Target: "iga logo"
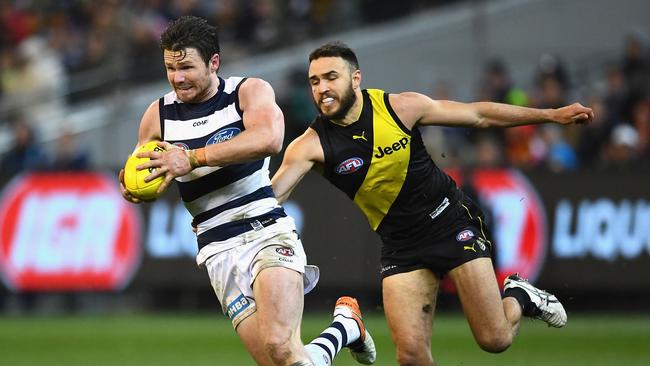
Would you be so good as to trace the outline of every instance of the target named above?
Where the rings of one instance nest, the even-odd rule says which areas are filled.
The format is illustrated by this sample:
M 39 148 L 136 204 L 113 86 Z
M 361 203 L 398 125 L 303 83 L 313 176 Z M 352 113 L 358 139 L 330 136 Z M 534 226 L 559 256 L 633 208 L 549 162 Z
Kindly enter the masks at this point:
M 353 173 L 357 171 L 362 167 L 364 163 L 362 159 L 357 157 L 353 157 L 355 158 L 350 158 L 344 161 L 337 166 L 335 170 L 338 174 L 344 175 Z
M 456 239 L 459 242 L 463 242 L 471 239 L 474 237 L 474 233 L 470 230 L 464 230 L 457 234 Z
M 234 127 L 230 127 L 221 130 L 216 133 L 207 141 L 206 146 L 209 145 L 223 142 L 231 139 L 241 133 L 241 129 Z
M 130 280 L 140 261 L 139 235 L 140 223 L 134 207 L 122 199 L 113 179 L 97 173 L 53 173 L 49 174 L 28 174 L 14 179 L 5 190 L 0 199 L 0 275 L 9 288 L 22 291 L 37 290 L 51 291 L 112 290 L 123 288 Z

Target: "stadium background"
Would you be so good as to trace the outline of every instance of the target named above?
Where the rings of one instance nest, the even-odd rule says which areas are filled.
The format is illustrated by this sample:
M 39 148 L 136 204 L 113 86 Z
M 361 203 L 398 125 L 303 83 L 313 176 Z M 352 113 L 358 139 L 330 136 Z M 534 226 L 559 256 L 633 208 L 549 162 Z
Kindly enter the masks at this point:
M 603 0 L 439 1 L 297 1 L 259 0 L 255 1 L 192 1 L 2 2 L 0 85 L 0 264 L 0 341 L 8 364 L 82 364 L 89 358 L 132 364 L 247 364 L 245 354 L 221 313 L 204 273 L 193 264 L 194 245 L 188 217 L 171 191 L 156 203 L 132 206 L 120 201 L 115 175 L 134 146 L 140 114 L 149 103 L 167 90 L 156 39 L 168 20 L 184 13 L 209 17 L 222 27 L 223 75 L 256 75 L 271 81 L 286 116 L 286 141 L 303 131 L 314 113 L 305 77 L 308 52 L 325 41 L 339 38 L 358 51 L 366 87 L 379 87 L 389 91 L 416 90 L 439 99 L 488 100 L 547 108 L 576 100 L 594 107 L 598 116 L 592 125 L 563 129 L 540 127 L 477 132 L 458 129 L 424 128 L 425 142 L 435 160 L 487 207 L 498 246 L 499 271 L 520 270 L 538 285 L 562 296 L 575 325 L 557 333 L 526 324 L 520 342 L 502 357 L 478 352 L 463 321 L 451 287 L 445 286 L 439 305 L 441 324 L 436 326 L 433 348 L 443 364 L 519 364 L 544 357 L 543 349 L 558 353 L 558 364 L 642 364 L 649 359 L 650 259 L 650 113 L 649 2 L 639 0 L 612 2 Z M 378 268 L 378 240 L 349 200 L 315 175 L 308 175 L 287 207 L 298 217 L 309 260 L 321 267 L 321 283 L 306 299 L 306 336 L 324 326 L 335 299 L 344 292 L 358 297 L 384 341 L 384 364 L 393 364 L 383 319 Z M 28 350 L 41 347 L 45 358 L 38 359 Z M 122 352 L 103 352 L 102 343 Z M 276 168 L 281 155 L 271 160 Z

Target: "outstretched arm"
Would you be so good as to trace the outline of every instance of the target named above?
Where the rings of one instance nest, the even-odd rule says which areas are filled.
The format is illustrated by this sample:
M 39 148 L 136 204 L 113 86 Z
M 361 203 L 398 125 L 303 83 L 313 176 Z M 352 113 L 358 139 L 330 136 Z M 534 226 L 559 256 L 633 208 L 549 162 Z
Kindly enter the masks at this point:
M 442 100 L 434 100 L 422 94 L 411 92 L 406 92 L 399 94 L 391 94 L 390 99 L 391 105 L 407 127 L 412 128 L 415 124 L 426 125 L 434 125 L 483 128 L 490 127 L 510 127 L 529 124 L 536 124 L 552 122 L 561 124 L 588 123 L 593 119 L 593 110 L 576 103 L 556 109 L 542 109 L 522 107 L 498 103 L 488 102 L 463 103 L 459 102 Z
M 322 163 L 324 160 L 324 156 L 317 133 L 309 127 L 306 132 L 288 145 L 281 166 L 272 178 L 272 187 L 277 199 L 281 203 L 287 200 L 291 192 L 309 170 L 313 167 L 315 163 Z

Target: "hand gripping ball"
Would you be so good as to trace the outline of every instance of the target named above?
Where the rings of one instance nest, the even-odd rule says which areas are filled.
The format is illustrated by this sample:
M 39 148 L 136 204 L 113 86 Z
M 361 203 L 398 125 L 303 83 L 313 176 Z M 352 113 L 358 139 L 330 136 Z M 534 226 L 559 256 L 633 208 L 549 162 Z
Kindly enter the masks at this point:
M 156 170 L 154 168 L 150 168 L 142 170 L 136 170 L 137 166 L 150 160 L 149 158 L 139 158 L 136 156 L 138 153 L 150 151 L 165 151 L 165 149 L 157 145 L 157 141 L 151 141 L 137 148 L 135 152 L 127 159 L 124 169 L 124 184 L 129 193 L 140 200 L 147 201 L 155 200 L 159 196 L 156 192 L 164 180 L 164 176 L 161 176 L 147 183 L 143 179 Z

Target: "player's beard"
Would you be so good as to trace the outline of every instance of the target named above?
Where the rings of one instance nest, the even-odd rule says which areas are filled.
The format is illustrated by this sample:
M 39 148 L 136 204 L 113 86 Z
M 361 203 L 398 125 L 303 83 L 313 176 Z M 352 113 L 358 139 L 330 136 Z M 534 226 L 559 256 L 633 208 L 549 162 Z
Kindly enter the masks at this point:
M 315 100 L 316 107 L 323 116 L 331 120 L 340 120 L 344 119 L 349 111 L 352 107 L 356 101 L 357 97 L 351 84 L 344 92 L 339 99 L 339 108 L 330 113 L 325 113 L 318 103 Z

